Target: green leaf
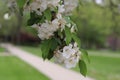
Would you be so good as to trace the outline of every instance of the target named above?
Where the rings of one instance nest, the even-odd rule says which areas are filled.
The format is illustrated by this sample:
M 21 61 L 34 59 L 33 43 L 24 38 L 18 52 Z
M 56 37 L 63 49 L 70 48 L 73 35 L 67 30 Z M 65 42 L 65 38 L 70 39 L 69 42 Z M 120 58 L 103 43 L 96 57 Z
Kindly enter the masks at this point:
M 39 23 L 44 23 L 45 21 L 45 17 L 43 16 L 41 16 L 41 20 L 40 18 Z
M 51 40 L 44 40 L 41 45 L 40 48 L 41 46 L 42 56 L 44 60 L 48 57 L 48 55 L 50 50 L 51 44 Z
M 55 39 L 59 45 L 62 45 L 62 43 L 60 39 L 59 38 L 55 38 Z
M 59 31 L 58 29 L 58 36 L 60 36 L 60 38 L 63 38 L 63 34 L 60 29 Z
M 52 38 L 51 41 L 51 45 L 49 53 L 47 57 L 48 61 L 49 60 L 54 56 L 54 52 L 58 45 L 58 41 L 54 38 Z
M 54 51 L 58 45 L 58 43 L 57 39 L 53 38 L 51 40 L 51 50 Z
M 65 19 L 67 23 L 71 23 L 71 20 L 69 16 L 64 16 L 64 20 Z
M 26 0 L 16 0 L 17 4 L 18 5 L 20 14 L 23 16 L 23 8 L 26 2 Z
M 73 25 L 77 25 L 73 22 L 69 16 L 64 16 L 64 20 L 65 19 L 67 23 L 69 23 Z M 76 26 L 76 27 L 77 27 L 78 26 Z
M 52 58 L 54 54 L 54 50 L 57 48 L 58 44 L 58 43 L 53 37 L 52 39 L 44 40 L 41 45 L 42 56 L 45 61 L 46 57 L 47 59 L 51 59 Z
M 89 60 L 88 52 L 86 50 L 82 49 L 81 50 L 82 54 L 81 57 L 82 55 L 82 60 L 86 61 L 86 62 L 90 63 L 90 58 Z
M 50 9 L 46 9 L 43 14 L 44 14 L 45 18 L 49 21 L 51 21 L 52 17 L 51 10 Z
M 58 12 L 58 7 L 55 7 L 53 11 L 56 13 Z
M 73 22 L 69 16 L 64 16 L 65 21 L 66 19 L 67 24 L 72 24 L 70 25 L 74 26 L 76 31 L 78 30 L 77 25 Z
M 83 60 L 79 60 L 79 64 L 80 72 L 83 76 L 86 76 L 87 72 L 87 68 L 85 62 Z
M 17 3 L 19 8 L 23 8 L 23 7 L 26 2 L 26 0 L 16 0 Z
M 32 25 L 37 23 L 41 23 L 45 21 L 44 16 L 40 16 L 35 13 L 36 12 L 31 12 L 30 14 L 30 18 L 27 22 L 28 27 L 29 26 L 33 26 Z
M 65 27 L 65 31 L 66 39 L 66 44 L 69 45 L 70 41 L 71 43 L 72 38 L 70 29 L 67 27 Z
M 78 34 L 73 33 L 72 36 L 73 40 L 77 43 L 79 48 L 81 48 L 81 43 L 80 38 L 76 35 Z
M 50 51 L 47 57 L 48 60 L 50 60 L 54 55 L 55 54 L 51 51 Z
M 20 15 L 24 16 L 23 15 L 23 8 L 19 8 L 19 11 Z

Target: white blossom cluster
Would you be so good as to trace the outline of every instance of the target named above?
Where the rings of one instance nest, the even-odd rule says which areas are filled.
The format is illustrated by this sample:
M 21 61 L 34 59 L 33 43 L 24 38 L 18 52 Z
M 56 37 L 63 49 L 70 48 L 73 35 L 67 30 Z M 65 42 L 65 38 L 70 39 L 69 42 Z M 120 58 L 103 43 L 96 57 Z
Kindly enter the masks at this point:
M 77 43 L 73 43 L 75 44 L 70 44 L 67 46 L 66 46 L 62 49 L 55 51 L 55 53 L 54 57 L 56 61 L 54 62 L 61 64 L 65 67 L 67 68 L 71 68 L 75 67 L 78 62 L 80 58 L 81 53 L 77 45 Z
M 69 27 L 71 32 L 74 32 L 75 30 L 75 26 L 77 26 L 72 24 L 72 23 L 67 22 L 67 20 L 62 16 L 68 14 L 76 7 L 77 7 L 78 1 L 79 0 L 35 0 L 33 1 L 28 5 L 26 7 L 25 5 L 25 9 L 29 10 L 31 12 L 35 12 L 37 15 L 42 16 L 44 15 L 44 12 L 46 9 L 50 9 L 52 11 L 57 8 L 57 13 L 56 11 L 54 15 L 55 17 L 51 20 L 45 20 L 45 22 L 41 23 L 37 23 L 32 26 L 33 27 L 37 29 L 38 31 L 38 35 L 41 40 L 49 39 L 55 35 L 55 31 L 56 33 L 59 29 L 62 33 L 64 29 L 65 30 L 66 25 L 68 27 Z M 67 68 L 70 68 L 75 67 L 78 62 L 79 61 L 81 52 L 80 53 L 79 47 L 78 47 L 76 42 L 73 44 L 69 44 L 69 45 L 62 48 L 63 49 L 58 49 L 54 51 L 54 56 L 56 63 L 57 63 L 61 64 Z
M 66 23 L 65 19 L 61 17 L 63 16 L 60 14 L 59 15 L 58 13 L 57 18 L 52 21 L 47 21 L 46 19 L 45 23 L 40 24 L 36 24 L 31 27 L 34 27 L 38 29 L 38 35 L 41 40 L 48 39 L 52 36 L 54 36 L 54 31 L 55 33 L 58 29 L 62 29 L 61 30 L 65 27 Z
M 79 1 L 77 0 L 64 0 L 65 10 L 65 11 L 66 14 L 70 14 L 78 5 Z
M 25 6 L 26 9 L 30 11 L 35 11 L 38 15 L 42 15 L 42 11 L 43 12 L 48 8 L 52 9 L 51 10 L 61 5 L 59 5 L 60 0 L 34 0 L 29 6 Z
M 76 24 L 69 19 L 71 18 L 68 17 L 72 11 L 76 8 L 79 2 L 77 1 L 79 0 L 30 0 L 26 0 L 26 2 L 23 8 L 24 8 L 24 11 L 30 12 L 30 19 L 27 21 L 30 21 L 30 26 L 32 25 L 32 27 L 37 29 L 38 33 L 38 36 L 41 40 L 46 41 L 46 38 L 48 41 L 46 42 L 52 44 L 54 43 L 50 40 L 55 39 L 59 40 L 61 41 L 57 41 L 57 47 L 56 45 L 50 47 L 53 47 L 48 49 L 47 50 L 49 51 L 46 51 L 47 53 L 42 52 L 42 54 L 46 54 L 46 55 L 42 57 L 45 59 L 49 57 L 47 54 L 48 54 L 50 53 L 49 52 L 53 52 L 54 55 L 53 55 L 55 62 L 62 65 L 66 68 L 71 68 L 75 67 L 77 63 L 78 63 L 81 58 L 80 59 L 81 53 L 80 48 L 79 48 L 77 43 L 75 41 L 77 40 L 72 40 L 69 42 L 67 42 L 67 40 L 68 36 L 73 36 L 68 32 L 71 31 L 71 33 L 75 32 L 76 28 Z M 12 11 L 18 7 L 20 7 L 17 4 L 15 0 L 11 0 L 8 6 Z M 57 32 L 58 30 L 62 34 L 62 38 Z M 36 20 L 37 20 L 39 19 L 40 21 L 41 22 L 38 22 L 32 20 Z M 50 13 L 47 16 L 45 15 L 48 13 Z M 41 21 L 41 19 L 43 18 L 45 19 Z M 45 43 L 43 46 L 47 46 Z M 32 23 L 31 24 L 31 20 L 34 22 Z M 53 38 L 54 36 L 55 34 L 55 38 Z M 54 48 L 55 49 L 51 49 L 53 48 Z M 28 3 L 29 1 L 29 5 Z M 37 19 L 36 17 L 37 15 Z M 38 18 L 39 16 L 40 18 Z M 70 37 L 72 38 L 74 37 Z M 48 9 L 48 12 L 47 11 Z M 66 28 L 67 27 L 69 28 Z
M 65 28 L 66 22 L 62 15 L 64 15 L 64 13 L 67 13 L 72 11 L 72 9 L 74 9 L 77 5 L 77 0 L 73 1 L 74 0 L 64 0 L 63 4 L 60 4 L 61 0 L 35 0 L 28 6 L 25 6 L 25 8 L 28 7 L 27 8 L 30 12 L 34 12 L 33 11 L 37 13 L 38 15 L 42 15 L 42 14 L 45 10 L 49 8 L 51 11 L 55 9 L 56 8 L 58 8 L 58 12 L 56 14 L 56 18 L 54 20 L 50 21 L 45 21 L 44 23 L 40 24 L 34 24 L 33 27 L 36 27 L 38 31 L 38 35 L 41 40 L 48 39 L 52 37 L 53 35 L 54 37 L 54 32 L 55 32 L 59 29 L 61 29 L 61 31 Z M 74 26 L 71 27 L 71 32 L 74 32 Z
M 42 11 L 43 12 L 48 8 L 50 8 L 52 10 L 56 7 L 60 8 L 59 9 L 58 12 L 68 14 L 74 10 L 78 5 L 79 1 L 77 0 L 34 0 L 29 6 L 25 6 L 26 9 L 30 11 L 35 11 L 38 15 L 42 15 Z M 60 2 L 63 2 L 63 4 L 60 4 Z

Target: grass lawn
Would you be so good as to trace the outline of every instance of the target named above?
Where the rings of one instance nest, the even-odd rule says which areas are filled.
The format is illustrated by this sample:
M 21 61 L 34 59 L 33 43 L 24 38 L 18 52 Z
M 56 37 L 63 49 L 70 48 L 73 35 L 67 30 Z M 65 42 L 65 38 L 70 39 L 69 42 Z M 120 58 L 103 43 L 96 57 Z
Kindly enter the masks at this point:
M 87 66 L 90 66 L 88 67 L 89 69 L 88 75 L 89 75 L 96 78 L 98 80 L 120 80 L 120 58 L 111 57 L 97 56 L 90 56 L 91 60 L 91 64 Z
M 88 76 L 95 78 L 97 80 L 120 80 L 120 54 L 119 54 L 120 52 L 104 51 L 88 51 L 89 53 L 90 58 L 91 62 L 92 63 L 88 64 Z M 41 56 L 41 53 L 40 48 L 34 47 L 23 47 L 21 48 L 36 55 Z M 77 67 L 73 70 L 78 71 L 79 71 L 79 68 Z
M 0 52 L 4 52 L 5 50 L 5 49 L 0 47 Z
M 92 63 L 88 64 L 88 76 L 90 76 L 96 79 L 97 80 L 120 80 L 120 54 L 116 54 L 116 52 L 104 51 L 89 51 L 90 54 L 89 54 L 91 62 Z M 79 68 L 78 67 L 73 70 L 78 71 L 79 71 Z
M 51 80 L 44 75 L 33 68 L 24 62 L 17 58 L 13 56 L 4 56 L 6 57 L 0 56 L 0 80 Z

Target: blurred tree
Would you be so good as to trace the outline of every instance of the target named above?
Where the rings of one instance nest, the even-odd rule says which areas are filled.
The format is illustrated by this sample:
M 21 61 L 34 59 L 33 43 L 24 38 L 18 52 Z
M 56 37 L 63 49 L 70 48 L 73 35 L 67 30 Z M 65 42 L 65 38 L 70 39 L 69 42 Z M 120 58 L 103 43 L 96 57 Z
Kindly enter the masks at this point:
M 99 47 L 99 48 L 103 46 L 104 36 L 105 34 L 106 36 L 106 31 L 104 31 L 104 27 L 103 24 L 100 24 L 104 22 L 102 21 L 103 17 L 103 12 L 101 11 L 104 11 L 100 8 L 99 7 L 95 7 L 95 5 L 91 2 L 86 2 L 88 3 L 83 3 L 83 5 L 78 8 L 80 10 L 76 10 L 74 13 L 75 16 L 71 17 L 75 20 L 73 21 L 76 21 L 77 25 L 79 25 L 79 31 L 78 33 L 81 39 L 83 44 L 84 44 L 83 47 L 88 48 Z
M 32 36 L 36 36 L 37 38 L 36 33 L 36 32 L 33 28 L 26 26 L 27 21 L 26 23 L 26 21 L 29 17 L 30 16 L 26 13 L 27 14 L 22 17 L 19 11 L 16 7 L 13 6 L 15 5 L 11 5 L 11 0 L 9 3 L 9 0 L 0 0 L 0 15 L 1 19 L 0 17 L 0 22 L 2 26 L 0 29 L 0 37 L 4 38 L 5 41 L 11 41 L 13 43 L 20 44 L 21 40 L 20 38 L 22 38 L 21 35 L 23 35 L 30 36 L 30 34 L 32 39 Z M 4 15 L 6 14 L 9 14 L 10 15 L 10 19 L 4 19 Z
M 120 34 L 120 22 L 119 24 L 120 18 L 120 0 L 102 0 L 102 3 L 100 3 L 105 5 L 103 6 L 102 6 L 98 4 L 100 6 L 104 9 L 107 10 L 107 15 L 109 11 L 110 15 L 111 13 L 110 19 L 111 24 L 112 22 L 110 29 L 111 34 L 110 32 L 110 34 L 113 38 L 111 45 L 112 50 L 116 50 L 117 48 L 119 38 Z M 106 18 L 105 20 L 107 20 Z
M 118 41 L 118 36 L 120 36 L 120 23 L 119 25 L 120 17 L 120 12 L 119 14 L 120 9 L 119 11 L 120 0 L 113 0 L 115 1 L 111 0 L 110 0 L 109 4 L 109 8 L 112 14 L 112 21 L 113 23 L 111 31 L 112 29 L 112 35 L 114 36 L 113 40 L 114 38 L 113 42 L 112 47 L 111 45 L 112 50 L 116 50 L 117 48 L 117 41 L 118 43 L 117 39 Z
M 6 0 L 5 1 L 1 0 L 0 1 L 1 9 L 0 10 L 1 14 L 0 15 L 1 19 L 0 17 L 0 23 L 2 24 L 2 28 L 0 30 L 0 34 L 1 36 L 5 36 L 5 39 L 6 41 L 10 39 L 7 39 L 11 37 L 10 36 L 12 37 L 12 40 L 15 34 L 16 30 L 17 27 L 16 27 L 18 23 L 17 20 L 16 16 L 14 15 L 16 14 L 11 13 L 9 10 L 7 5 L 8 1 Z M 8 14 L 9 14 L 10 19 L 6 19 L 5 20 L 4 15 Z M 14 41 L 13 40 L 13 42 L 14 42 Z
M 100 0 L 99 1 L 97 0 L 81 0 L 81 5 L 76 9 L 80 9 L 75 11 L 74 10 L 74 15 L 76 15 L 72 17 L 79 27 L 78 28 L 80 29 L 78 33 L 81 39 L 82 39 L 82 43 L 87 45 L 82 45 L 88 48 L 90 48 L 94 46 L 97 47 L 104 47 L 106 43 L 105 42 L 106 38 L 110 35 L 114 33 L 114 35 L 117 35 L 117 38 L 120 34 L 119 35 L 120 30 L 119 32 L 120 28 L 120 24 L 119 21 L 120 17 L 119 12 L 120 10 L 118 10 L 119 2 L 116 2 L 114 0 Z M 115 2 L 116 3 L 116 7 L 114 6 L 113 7 L 113 1 L 115 6 Z M 114 44 L 113 48 L 116 48 Z M 118 1 L 120 0 L 115 0 Z M 109 2 L 112 1 L 111 3 Z M 116 42 L 115 40 L 114 42 Z

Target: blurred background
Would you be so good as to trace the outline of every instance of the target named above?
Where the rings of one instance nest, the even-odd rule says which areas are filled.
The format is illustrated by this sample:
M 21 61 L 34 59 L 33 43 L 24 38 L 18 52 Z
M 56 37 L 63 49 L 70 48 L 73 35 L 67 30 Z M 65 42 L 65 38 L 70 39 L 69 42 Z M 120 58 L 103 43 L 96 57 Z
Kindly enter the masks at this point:
M 14 5 L 11 5 L 10 1 L 11 2 L 13 1 L 6 0 L 2 1 L 4 0 L 0 0 L 0 8 L 1 6 L 0 11 L 0 19 L 1 17 L 0 22 L 0 41 L 3 42 L 8 42 L 16 44 L 31 44 L 31 45 L 36 43 L 40 41 L 39 40 L 36 33 L 37 33 L 34 29 L 29 26 L 27 26 L 27 22 L 26 21 L 29 17 L 29 15 L 21 16 L 21 15 L 15 8 L 14 10 Z
M 71 17 L 71 18 L 77 25 L 79 30 L 78 31 L 78 35 L 81 40 L 81 42 L 82 48 L 87 49 L 90 56 L 91 62 L 92 63 L 88 64 L 88 76 L 89 76 L 97 80 L 120 80 L 120 0 L 80 0 L 79 6 L 78 6 L 76 10 L 74 10 L 73 14 Z M 32 28 L 29 26 L 27 26 L 26 22 L 29 17 L 29 15 L 24 15 L 24 17 L 20 16 L 16 10 L 15 13 L 11 12 L 11 10 L 13 9 L 9 8 L 9 3 L 8 5 L 9 0 L 0 0 L 0 43 L 10 43 L 14 44 L 18 46 L 24 50 L 32 53 L 36 55 L 41 57 L 39 44 L 40 46 L 40 40 L 37 35 L 37 31 Z M 5 77 L 6 73 L 3 73 L 6 69 L 2 69 L 5 65 L 6 67 L 5 60 L 7 64 L 8 62 L 6 61 L 13 61 L 13 63 L 16 58 L 13 60 L 13 58 L 7 57 L 8 58 L 4 60 L 3 57 L 0 57 L 0 76 L 0 80 L 18 80 L 20 79 L 12 79 L 14 78 L 5 79 Z M 6 51 L 6 50 L 0 47 L 0 52 L 1 54 Z M 78 67 L 72 70 L 79 71 Z M 25 79 L 24 78 L 20 80 L 32 80 L 27 78 Z M 15 75 L 13 72 L 13 77 L 20 75 L 21 74 Z M 34 69 L 33 72 L 31 72 L 32 75 L 35 72 Z M 36 73 L 39 77 L 39 73 L 36 72 Z M 23 64 L 21 61 L 20 66 Z M 24 75 L 28 73 L 22 72 L 24 73 Z M 17 64 L 16 63 L 12 65 L 12 66 Z M 11 70 L 14 72 L 14 69 Z M 2 64 L 3 66 L 2 68 L 1 66 Z M 46 80 L 48 79 L 44 79 L 42 80 Z
M 118 0 L 81 0 L 81 4 L 80 2 L 78 9 L 73 12 L 73 16 L 71 17 L 78 26 L 79 32 L 78 30 L 78 34 L 81 40 L 82 46 L 83 48 L 92 49 L 102 49 L 119 50 L 120 48 L 120 10 L 120 1 Z M 10 0 L 0 0 L 0 41 L 3 42 L 11 42 L 17 44 L 32 44 L 39 43 L 39 41 L 40 41 L 36 35 L 37 35 L 37 33 L 34 29 L 29 26 L 26 26 L 26 21 L 29 17 L 29 15 L 24 15 L 24 17 L 20 16 L 15 10 L 14 12 L 16 13 L 10 12 L 8 1 Z

